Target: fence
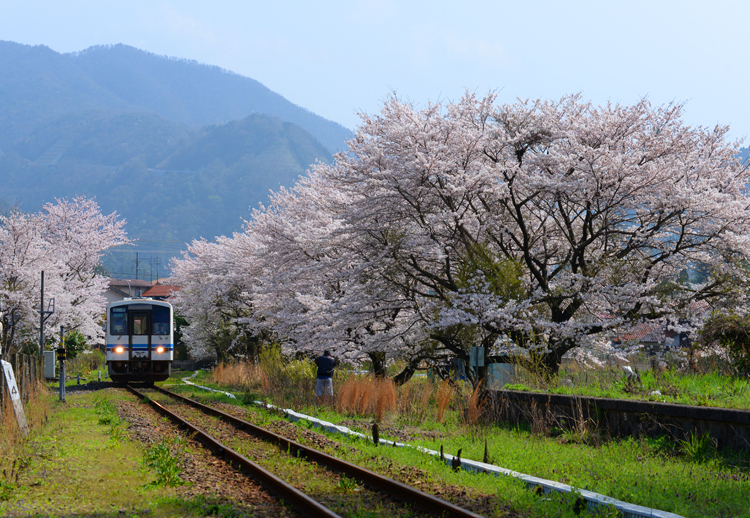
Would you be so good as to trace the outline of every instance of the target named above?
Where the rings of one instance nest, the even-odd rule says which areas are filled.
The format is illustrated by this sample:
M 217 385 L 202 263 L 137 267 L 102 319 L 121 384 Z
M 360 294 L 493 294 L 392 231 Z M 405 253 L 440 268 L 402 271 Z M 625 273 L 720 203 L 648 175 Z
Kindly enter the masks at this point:
M 28 400 L 31 389 L 35 382 L 43 379 L 43 367 L 41 361 L 40 356 L 36 356 L 20 354 L 11 354 L 2 356 L 2 359 L 11 363 L 21 397 L 24 402 Z M 6 385 L 5 376 L 0 372 L 0 409 L 5 408 L 9 395 Z

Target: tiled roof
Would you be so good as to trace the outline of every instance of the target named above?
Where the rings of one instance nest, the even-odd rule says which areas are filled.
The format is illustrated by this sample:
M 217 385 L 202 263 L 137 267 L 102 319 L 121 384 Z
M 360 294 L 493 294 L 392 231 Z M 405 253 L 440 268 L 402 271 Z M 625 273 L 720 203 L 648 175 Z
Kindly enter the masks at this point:
M 157 284 L 152 287 L 143 294 L 146 297 L 169 297 L 181 289 L 179 286 L 169 285 L 159 285 Z
M 645 342 L 652 343 L 664 343 L 666 338 L 664 325 L 658 323 L 638 323 L 631 329 L 614 337 L 614 342 L 636 342 L 641 343 Z

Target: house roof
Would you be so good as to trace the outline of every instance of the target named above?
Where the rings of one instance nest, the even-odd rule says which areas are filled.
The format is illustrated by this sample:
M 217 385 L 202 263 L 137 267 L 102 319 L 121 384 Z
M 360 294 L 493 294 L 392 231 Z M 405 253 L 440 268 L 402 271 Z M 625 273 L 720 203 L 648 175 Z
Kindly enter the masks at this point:
M 664 325 L 659 323 L 654 323 L 641 323 L 637 324 L 632 328 L 627 331 L 615 336 L 613 341 L 618 342 L 656 343 L 664 343 L 666 335 Z
M 148 297 L 163 297 L 167 298 L 173 295 L 180 290 L 180 286 L 170 285 L 161 285 L 157 284 L 150 288 L 150 289 L 143 293 L 143 296 Z
M 109 286 L 116 288 L 128 288 L 129 285 L 132 288 L 140 287 L 141 288 L 145 287 L 149 288 L 153 285 L 148 281 L 137 279 L 109 279 Z

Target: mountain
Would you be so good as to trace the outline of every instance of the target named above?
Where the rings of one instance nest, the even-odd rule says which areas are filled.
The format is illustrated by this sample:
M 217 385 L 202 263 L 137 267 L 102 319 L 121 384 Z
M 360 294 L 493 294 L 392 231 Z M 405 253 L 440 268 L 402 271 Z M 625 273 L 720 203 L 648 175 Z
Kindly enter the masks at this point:
M 330 161 L 333 157 L 317 140 L 299 126 L 267 115 L 257 114 L 221 125 L 194 128 L 167 120 L 157 115 L 137 113 L 111 114 L 93 111 L 63 117 L 33 131 L 0 159 L 0 181 L 3 198 L 24 210 L 35 211 L 44 203 L 58 198 L 82 195 L 95 198 L 104 213 L 116 212 L 127 220 L 126 230 L 137 246 L 114 252 L 105 259 L 105 267 L 111 274 L 133 277 L 135 251 L 165 264 L 192 240 L 201 237 L 209 239 L 241 230 L 242 220 L 250 218 L 251 208 L 267 201 L 269 190 L 292 185 L 316 160 Z
M 29 46 L 0 40 L 0 148 L 6 150 L 17 140 L 30 132 L 42 122 L 54 120 L 64 114 L 96 109 L 131 110 L 128 103 L 97 84 L 95 80 L 75 65 L 69 57 L 59 54 L 44 46 Z
M 290 102 L 253 79 L 194 61 L 162 57 L 124 45 L 92 47 L 78 53 L 60 54 L 44 46 L 29 46 L 0 40 L 0 212 L 4 213 L 14 206 L 27 211 L 38 211 L 45 202 L 82 195 L 95 198 L 104 213 L 116 212 L 128 221 L 126 230 L 137 246 L 111 252 L 105 259 L 105 266 L 113 275 L 133 277 L 137 250 L 139 263 L 159 261 L 162 267 L 192 240 L 203 236 L 208 239 L 241 230 L 242 220 L 250 217 L 250 208 L 267 201 L 269 190 L 291 185 L 316 161 L 331 162 L 332 152 L 343 149 L 352 132 Z
M 352 135 L 349 130 L 292 103 L 255 80 L 219 68 L 187 60 L 158 56 L 126 45 L 96 46 L 77 53 L 60 54 L 44 46 L 29 46 L 0 40 L 0 149 L 6 150 L 41 124 L 49 123 L 64 115 L 96 110 L 114 112 L 147 112 L 159 115 L 166 119 L 192 126 L 219 124 L 241 119 L 255 113 L 263 113 L 297 125 L 306 130 L 322 143 L 330 152 L 345 149 L 345 143 Z
M 54 165 L 60 160 L 80 160 L 92 164 L 118 166 L 138 156 L 151 167 L 163 160 L 170 154 L 178 143 L 194 135 L 198 130 L 187 125 L 165 119 L 157 114 L 137 112 L 116 113 L 93 110 L 65 115 L 56 120 L 39 126 L 26 136 L 19 140 L 12 149 L 21 157 L 38 165 Z

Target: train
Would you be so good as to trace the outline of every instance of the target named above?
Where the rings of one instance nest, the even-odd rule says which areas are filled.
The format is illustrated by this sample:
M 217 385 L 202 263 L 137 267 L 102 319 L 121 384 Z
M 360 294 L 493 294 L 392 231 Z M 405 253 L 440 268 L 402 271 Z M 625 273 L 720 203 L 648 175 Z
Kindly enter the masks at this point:
M 145 298 L 136 298 L 113 302 L 108 305 L 105 322 L 106 332 L 106 358 L 109 376 L 112 381 L 120 383 L 133 382 L 142 382 L 151 383 L 168 379 L 171 373 L 171 366 L 174 355 L 174 313 L 170 303 Z

